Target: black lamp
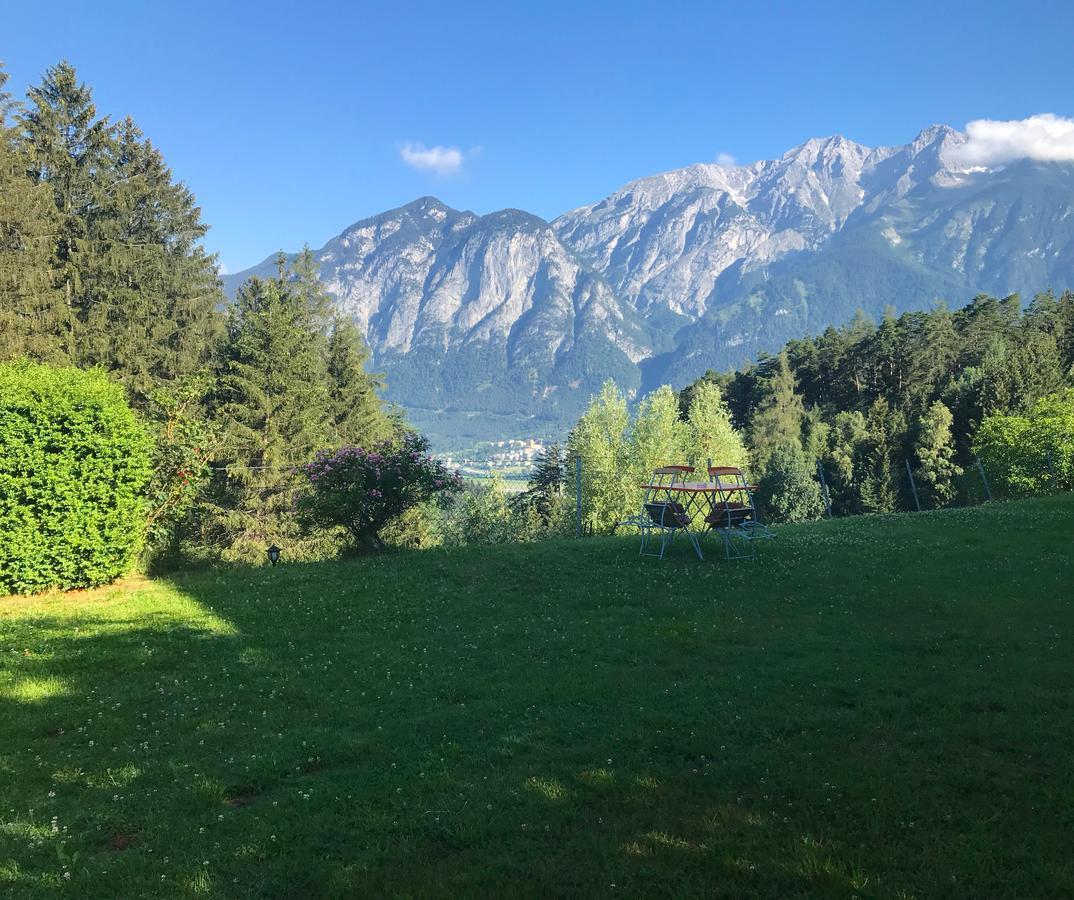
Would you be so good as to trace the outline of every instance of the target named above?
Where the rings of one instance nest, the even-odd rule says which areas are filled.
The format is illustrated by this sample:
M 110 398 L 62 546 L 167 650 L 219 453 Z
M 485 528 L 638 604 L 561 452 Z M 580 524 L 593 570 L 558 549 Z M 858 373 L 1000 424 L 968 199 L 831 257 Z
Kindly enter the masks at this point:
M 279 562 L 282 549 L 274 544 L 266 551 L 272 566 L 276 566 Z

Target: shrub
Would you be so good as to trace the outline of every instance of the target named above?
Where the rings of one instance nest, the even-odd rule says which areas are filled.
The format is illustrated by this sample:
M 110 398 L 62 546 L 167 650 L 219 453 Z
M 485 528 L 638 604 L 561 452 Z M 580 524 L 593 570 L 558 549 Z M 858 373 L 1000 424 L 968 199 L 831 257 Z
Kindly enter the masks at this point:
M 31 593 L 52 588 L 88 587 L 109 582 L 128 570 L 144 540 L 146 507 L 143 491 L 151 471 L 151 441 L 127 404 L 121 387 L 109 381 L 102 372 L 19 363 L 0 366 L 0 593 Z
M 756 501 L 772 521 L 792 523 L 807 521 L 819 518 L 824 508 L 819 484 L 815 476 L 813 467 L 800 449 L 793 446 L 784 445 L 778 447 L 769 458 L 758 488 Z
M 987 469 L 990 478 L 999 486 L 1014 494 L 1039 494 L 1053 488 L 1074 490 L 1074 389 L 1067 389 L 1040 399 L 1028 413 L 1021 415 L 991 415 L 983 420 L 974 438 L 973 449 Z
M 485 484 L 468 483 L 445 516 L 444 529 L 444 542 L 453 545 L 498 544 L 535 541 L 543 537 L 547 527 L 536 508 L 528 503 L 514 501 L 505 490 L 503 480 L 496 475 Z
M 358 548 L 377 551 L 385 546 L 380 532 L 408 511 L 426 502 L 446 503 L 452 494 L 461 489 L 461 478 L 428 455 L 428 441 L 420 435 L 407 433 L 400 440 L 379 442 L 368 448 L 346 446 L 334 451 L 323 451 L 302 469 L 307 481 L 307 488 L 297 499 L 296 506 L 304 523 L 316 527 L 343 527 L 349 532 Z
M 211 472 L 209 461 L 212 451 L 219 442 L 218 429 L 204 417 L 201 406 L 208 389 L 208 379 L 202 376 L 180 379 L 176 384 L 149 391 L 147 398 L 146 420 L 154 443 L 152 474 L 146 487 L 147 503 L 146 539 L 149 568 L 160 570 L 175 566 L 179 563 L 182 526 L 188 523 L 198 500 L 209 483 Z

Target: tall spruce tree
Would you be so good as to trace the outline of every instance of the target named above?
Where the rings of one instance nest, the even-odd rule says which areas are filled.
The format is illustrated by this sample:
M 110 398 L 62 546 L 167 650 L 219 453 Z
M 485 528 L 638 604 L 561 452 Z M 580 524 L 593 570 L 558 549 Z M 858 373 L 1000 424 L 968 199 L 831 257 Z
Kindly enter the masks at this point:
M 400 427 L 398 416 L 387 415 L 378 393 L 384 386 L 382 377 L 365 371 L 372 356 L 364 339 L 352 320 L 333 314 L 331 298 L 318 276 L 318 268 L 312 251 L 307 245 L 290 265 L 286 275 L 289 291 L 304 310 L 310 331 L 324 337 L 320 342 L 324 346 L 331 439 L 334 444 L 366 445 L 389 436 Z
M 862 480 L 861 463 L 865 456 L 861 449 L 868 438 L 868 429 L 864 415 L 858 410 L 844 411 L 835 413 L 828 435 L 828 448 L 822 460 L 834 512 L 839 515 L 850 515 L 862 512 L 861 484 Z
M 952 430 L 953 417 L 950 411 L 940 400 L 934 401 L 918 423 L 918 433 L 913 447 L 918 463 L 916 473 L 919 489 L 930 508 L 949 505 L 956 493 L 955 480 L 963 471 L 955 462 L 956 452 Z
M 27 107 L 19 117 L 22 144 L 32 181 L 48 188 L 53 201 L 51 262 L 62 305 L 61 313 L 49 318 L 64 325 L 61 351 L 79 366 L 101 365 L 130 387 L 135 403 L 144 398 L 155 386 L 196 372 L 208 362 L 219 325 L 216 309 L 222 300 L 213 260 L 199 244 L 206 231 L 191 191 L 174 181 L 162 158 L 129 118 L 115 127 L 97 116 L 90 89 L 78 81 L 74 68 L 65 61 L 46 71 L 41 84 L 29 90 Z
M 8 119 L 17 105 L 12 96 L 6 87 L 10 77 L 6 70 L 4 61 L 0 60 L 0 127 L 7 127 Z
M 97 117 L 90 89 L 78 81 L 74 68 L 64 61 L 46 71 L 41 84 L 30 88 L 27 107 L 19 114 L 24 146 L 30 159 L 30 175 L 36 183 L 47 185 L 54 203 L 52 262 L 65 310 L 62 318 L 68 330 L 62 337 L 62 351 L 71 360 L 78 362 L 78 349 L 82 342 L 78 324 L 88 305 L 84 277 L 92 252 L 91 229 L 103 193 L 101 173 L 105 166 L 111 135 L 107 121 Z
M 868 436 L 859 448 L 860 458 L 855 463 L 855 468 L 862 473 L 860 488 L 861 505 L 865 512 L 881 513 L 894 511 L 898 508 L 900 495 L 900 468 L 901 462 L 898 458 L 898 442 L 905 429 L 905 423 L 900 413 L 893 409 L 885 398 L 881 397 L 874 401 L 866 418 Z
M 369 350 L 357 327 L 348 319 L 340 319 L 335 322 L 327 342 L 327 370 L 332 437 L 333 443 L 365 445 L 388 436 L 399 424 L 385 413 L 378 392 L 384 386 L 380 377 L 366 372 L 365 368 L 370 358 Z
M 536 459 L 534 469 L 528 481 L 527 490 L 520 492 L 510 501 L 515 510 L 531 509 L 542 525 L 549 526 L 554 516 L 556 508 L 564 494 L 564 488 L 567 478 L 567 458 L 563 445 L 555 442 L 546 446 Z
M 943 382 L 948 378 L 955 367 L 959 352 L 959 337 L 956 331 L 954 317 L 945 303 L 939 303 L 927 317 L 923 330 L 920 343 L 915 352 L 923 357 L 920 380 L 927 389 L 930 396 L 934 396 Z
M 801 395 L 797 391 L 795 376 L 790 367 L 788 353 L 784 350 L 772 361 L 770 371 L 764 382 L 763 397 L 752 419 L 750 430 L 751 458 L 754 469 L 758 472 L 763 472 L 768 461 L 777 448 L 783 447 L 800 450 L 805 411 Z
M 90 230 L 92 252 L 86 255 L 83 364 L 100 365 L 115 372 L 132 390 L 136 398 L 146 395 L 155 385 L 192 374 L 206 364 L 221 323 L 215 310 L 222 301 L 214 259 L 199 245 L 207 230 L 191 192 L 181 183 L 175 182 L 161 155 L 128 118 L 115 129 L 108 148 L 104 196 Z
M 1066 290 L 1060 297 L 1057 302 L 1056 316 L 1058 324 L 1056 338 L 1059 351 L 1061 368 L 1065 370 L 1068 383 L 1074 383 L 1074 291 Z
M 52 202 L 47 186 L 34 183 L 29 176 L 30 158 L 18 142 L 18 134 L 8 121 L 14 105 L 4 87 L 9 75 L 0 66 L 0 361 L 23 356 L 39 361 L 62 365 L 68 362 L 64 347 L 64 335 L 69 329 L 59 295 L 55 288 L 52 267 Z
M 333 442 L 325 343 L 318 310 L 310 306 L 307 295 L 287 271 L 281 255 L 276 278 L 253 278 L 241 287 L 228 322 L 215 411 L 226 423 L 227 437 L 220 461 L 225 468 L 215 487 L 213 515 L 208 518 L 206 540 L 222 548 L 225 558 L 254 558 L 272 542 L 298 553 L 312 550 L 297 528 L 292 512 L 295 467 L 306 463 L 316 450 Z

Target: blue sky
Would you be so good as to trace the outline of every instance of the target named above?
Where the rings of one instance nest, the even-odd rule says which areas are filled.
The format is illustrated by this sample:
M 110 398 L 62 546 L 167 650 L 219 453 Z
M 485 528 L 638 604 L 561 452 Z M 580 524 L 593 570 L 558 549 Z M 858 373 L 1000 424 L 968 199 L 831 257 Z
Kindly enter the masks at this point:
M 115 117 L 130 114 L 163 151 L 175 173 L 193 189 L 212 228 L 207 243 L 231 272 L 253 264 L 278 248 L 316 247 L 354 221 L 427 194 L 479 213 L 513 205 L 549 218 L 602 197 L 633 178 L 728 154 L 743 162 L 776 156 L 808 137 L 839 133 L 869 145 L 907 142 L 925 125 L 940 121 L 961 128 L 973 118 L 1016 119 L 1039 112 L 1074 115 L 1069 62 L 1074 3 L 632 3 L 628 2 L 346 3 L 295 4 L 84 2 L 50 3 L 51 22 L 26 2 L 4 9 L 0 52 L 19 94 L 50 64 L 66 56 L 94 89 L 99 110 Z

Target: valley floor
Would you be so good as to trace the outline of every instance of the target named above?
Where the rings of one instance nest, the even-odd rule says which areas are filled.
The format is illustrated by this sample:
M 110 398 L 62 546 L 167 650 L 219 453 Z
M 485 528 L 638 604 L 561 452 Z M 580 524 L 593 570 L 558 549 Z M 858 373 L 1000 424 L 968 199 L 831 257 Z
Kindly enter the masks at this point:
M 638 557 L 635 540 L 622 537 L 496 548 L 400 554 L 344 563 L 208 572 L 66 596 L 0 600 L 0 890 L 4 897 L 674 896 L 1067 897 L 1073 895 L 1074 665 L 1074 496 L 936 513 L 839 520 L 783 530 L 756 561 L 695 560 L 684 543 L 666 561 Z

